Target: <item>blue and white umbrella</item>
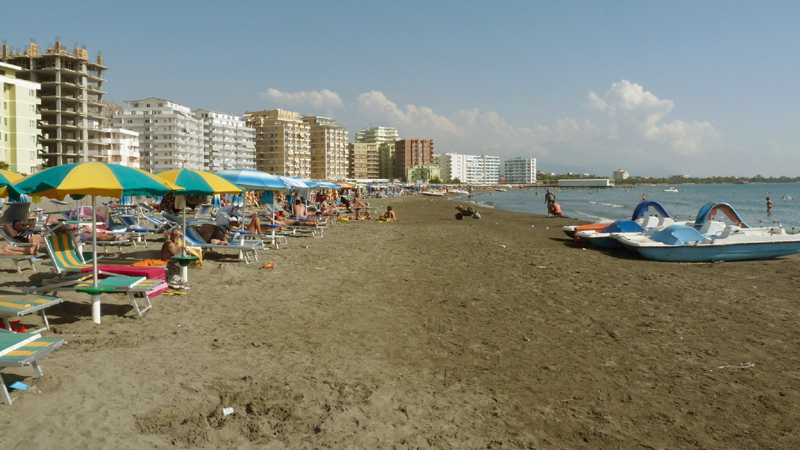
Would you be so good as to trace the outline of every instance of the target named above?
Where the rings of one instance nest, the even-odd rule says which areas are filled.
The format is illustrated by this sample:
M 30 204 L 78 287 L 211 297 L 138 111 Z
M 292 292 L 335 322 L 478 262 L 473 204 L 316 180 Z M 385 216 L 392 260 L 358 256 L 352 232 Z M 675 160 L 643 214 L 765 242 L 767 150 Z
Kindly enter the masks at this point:
M 288 186 L 277 177 L 265 172 L 253 169 L 227 169 L 215 174 L 247 190 L 257 191 L 276 190 L 286 190 Z

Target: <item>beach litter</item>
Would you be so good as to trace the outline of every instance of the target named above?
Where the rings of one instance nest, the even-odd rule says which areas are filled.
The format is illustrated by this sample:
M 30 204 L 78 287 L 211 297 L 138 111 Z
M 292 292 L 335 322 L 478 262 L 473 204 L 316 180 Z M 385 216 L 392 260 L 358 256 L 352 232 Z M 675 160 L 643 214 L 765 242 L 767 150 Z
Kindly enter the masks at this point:
M 499 245 L 500 248 L 506 248 L 506 245 L 501 245 L 503 244 Z
M 222 408 L 223 416 L 227 416 L 233 413 L 234 411 L 233 407 Z
M 17 381 L 8 386 L 16 390 L 20 390 L 25 391 L 23 390 L 28 390 L 30 387 L 23 383 L 19 381 Z

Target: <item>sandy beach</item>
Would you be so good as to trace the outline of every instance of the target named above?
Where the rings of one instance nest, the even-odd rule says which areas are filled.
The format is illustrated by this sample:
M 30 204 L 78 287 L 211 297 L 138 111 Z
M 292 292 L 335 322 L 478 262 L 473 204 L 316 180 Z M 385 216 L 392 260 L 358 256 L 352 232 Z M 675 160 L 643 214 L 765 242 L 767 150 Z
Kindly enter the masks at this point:
M 4 449 L 75 448 L 143 449 L 162 448 L 296 449 L 301 448 L 584 449 L 792 449 L 800 447 L 800 347 L 799 256 L 766 261 L 707 264 L 656 263 L 626 254 L 584 249 L 568 239 L 559 228 L 576 221 L 485 209 L 481 220 L 455 220 L 455 203 L 446 199 L 414 196 L 370 201 L 382 209 L 391 203 L 399 217 L 399 223 L 343 222 L 326 231 L 323 239 L 292 237 L 286 247 L 259 252 L 260 264 L 246 265 L 234 259 L 235 252 L 211 255 L 204 269 L 191 269 L 187 295 L 155 297 L 153 309 L 139 320 L 124 296 L 104 295 L 103 324 L 92 324 L 89 296 L 66 292 L 64 303 L 48 310 L 53 330 L 43 335 L 63 338 L 69 343 L 41 360 L 45 377 L 34 378 L 31 368 L 3 369 L 6 384 L 19 380 L 36 388 L 20 393 L 13 406 L 0 405 L 0 430 Z M 15 272 L 10 262 L 0 262 L 0 285 L 7 288 L 31 284 L 48 270 Z M 161 242 L 152 242 L 147 251 L 125 253 L 155 257 Z M 35 316 L 22 323 L 39 325 Z

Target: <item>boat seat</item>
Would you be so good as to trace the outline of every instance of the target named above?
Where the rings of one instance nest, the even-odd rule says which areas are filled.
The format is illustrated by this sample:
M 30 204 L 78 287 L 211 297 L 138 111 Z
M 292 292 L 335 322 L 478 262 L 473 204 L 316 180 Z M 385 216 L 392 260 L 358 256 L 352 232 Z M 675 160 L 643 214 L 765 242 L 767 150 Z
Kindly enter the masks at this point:
M 742 229 L 738 226 L 734 225 L 729 225 L 725 227 L 725 228 L 722 232 L 719 237 L 723 239 L 728 237 L 733 233 L 740 233 Z
M 641 225 L 643 228 L 647 229 L 652 228 L 658 225 L 659 221 L 659 217 L 655 216 L 647 216 Z
M 722 222 L 716 221 L 706 221 L 700 229 L 700 233 L 704 235 L 717 235 L 724 231 L 726 224 Z

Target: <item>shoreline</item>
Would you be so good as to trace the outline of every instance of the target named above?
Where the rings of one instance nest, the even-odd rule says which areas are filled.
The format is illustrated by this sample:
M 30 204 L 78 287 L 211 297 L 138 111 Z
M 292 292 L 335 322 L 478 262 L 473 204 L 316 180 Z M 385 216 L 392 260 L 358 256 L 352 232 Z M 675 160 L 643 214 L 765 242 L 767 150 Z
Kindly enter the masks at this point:
M 398 223 L 358 222 L 336 223 L 321 239 L 291 237 L 288 246 L 259 252 L 259 264 L 246 265 L 227 257 L 207 261 L 204 269 L 190 269 L 187 295 L 154 297 L 153 310 L 136 320 L 125 297 L 103 296 L 103 324 L 91 324 L 89 297 L 65 292 L 65 302 L 47 311 L 53 330 L 42 335 L 65 338 L 69 343 L 41 360 L 45 377 L 34 379 L 30 368 L 2 370 L 6 382 L 20 380 L 38 389 L 22 392 L 13 405 L 0 407 L 0 429 L 9 447 L 37 447 L 190 448 L 482 448 L 498 446 L 513 448 L 794 448 L 800 441 L 800 433 L 788 424 L 798 422 L 800 358 L 792 350 L 799 341 L 796 256 L 773 260 L 715 264 L 656 263 L 625 254 L 583 249 L 563 235 L 561 225 L 579 222 L 489 208 L 481 209 L 482 219 L 455 221 L 455 205 L 448 199 L 412 196 L 368 201 L 382 212 L 391 204 L 399 217 Z M 0 283 L 7 288 L 27 285 L 47 271 L 15 273 L 8 262 L 0 267 Z M 48 432 L 32 428 L 47 420 Z M 156 252 L 161 243 L 151 242 L 149 252 Z M 22 323 L 37 324 L 37 318 L 25 317 Z

